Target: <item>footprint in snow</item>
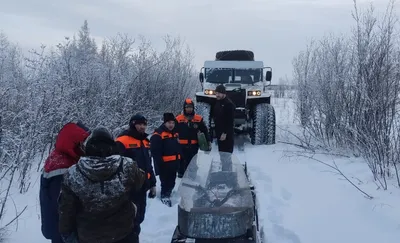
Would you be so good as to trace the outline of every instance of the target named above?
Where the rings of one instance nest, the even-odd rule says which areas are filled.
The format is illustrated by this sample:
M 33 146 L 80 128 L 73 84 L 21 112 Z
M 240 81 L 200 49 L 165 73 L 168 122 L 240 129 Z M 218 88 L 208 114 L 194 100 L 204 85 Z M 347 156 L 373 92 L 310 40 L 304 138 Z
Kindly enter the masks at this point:
M 288 243 L 301 243 L 301 241 L 298 235 L 294 232 L 288 229 L 287 229 L 280 225 L 276 224 L 274 224 L 272 229 L 276 237 L 286 240 L 283 242 Z
M 288 205 L 280 199 L 275 197 L 271 197 L 270 200 L 270 204 L 272 208 L 277 208 L 282 207 Z
M 290 200 L 292 196 L 292 195 L 289 191 L 284 188 L 281 188 L 281 195 L 284 200 Z
M 281 214 L 274 210 L 269 210 L 268 215 L 268 219 L 271 223 L 275 224 L 279 224 L 282 223 L 283 219 L 283 218 L 282 214 Z
M 261 181 L 257 181 L 254 183 L 256 190 L 256 192 L 261 194 L 262 195 L 268 194 L 272 194 L 273 188 L 272 189 L 272 184 L 263 182 Z
M 266 174 L 262 172 L 257 171 L 257 175 L 255 179 L 252 178 L 252 180 L 256 181 L 258 184 L 262 184 L 265 189 L 269 192 L 272 192 L 273 189 L 272 184 L 272 179 Z
M 248 169 L 248 173 L 249 173 L 252 180 L 263 180 L 264 175 L 265 176 L 263 172 L 261 172 L 258 168 L 253 166 L 249 166 Z
M 262 175 L 260 179 L 267 183 L 272 184 L 272 180 L 271 177 L 264 173 L 261 173 Z

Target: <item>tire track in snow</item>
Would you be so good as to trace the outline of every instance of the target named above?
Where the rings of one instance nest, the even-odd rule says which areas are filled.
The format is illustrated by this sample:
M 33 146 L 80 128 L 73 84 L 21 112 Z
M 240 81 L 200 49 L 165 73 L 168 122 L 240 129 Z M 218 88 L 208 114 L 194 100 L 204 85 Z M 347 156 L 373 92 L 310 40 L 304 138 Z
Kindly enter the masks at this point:
M 282 187 L 274 188 L 272 180 L 270 176 L 263 172 L 258 168 L 254 166 L 248 166 L 248 171 L 249 169 L 251 179 L 256 189 L 257 196 L 259 199 L 260 204 L 259 213 L 261 217 L 261 223 L 263 226 L 267 241 L 267 243 L 301 243 L 299 236 L 294 232 L 284 226 L 284 217 L 281 209 L 289 206 L 290 200 L 292 198 L 292 194 L 286 189 Z

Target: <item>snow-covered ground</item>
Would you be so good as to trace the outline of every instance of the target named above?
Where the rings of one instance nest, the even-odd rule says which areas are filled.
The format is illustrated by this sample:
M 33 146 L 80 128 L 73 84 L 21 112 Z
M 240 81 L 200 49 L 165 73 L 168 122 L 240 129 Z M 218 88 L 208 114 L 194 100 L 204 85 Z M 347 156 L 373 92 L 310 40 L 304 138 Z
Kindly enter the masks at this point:
M 246 154 L 238 153 L 239 159 L 247 161 L 249 172 L 257 191 L 260 205 L 259 211 L 265 234 L 269 243 L 390 243 L 398 243 L 400 238 L 400 190 L 391 185 L 388 191 L 377 190 L 378 186 L 373 182 L 371 173 L 366 165 L 360 159 L 354 158 L 335 157 L 328 155 L 317 155 L 313 157 L 329 164 L 335 162 L 343 173 L 362 190 L 375 198 L 371 200 L 367 198 L 340 175 L 327 166 L 309 158 L 296 147 L 278 142 L 288 138 L 277 128 L 278 138 L 277 145 L 267 146 L 246 146 Z M 9 228 L 10 232 L 8 239 L 10 243 L 21 243 L 30 242 L 41 243 L 50 242 L 42 237 L 40 229 L 40 214 L 38 200 L 39 174 L 33 174 L 32 189 L 23 196 L 13 192 L 12 199 L 8 204 L 8 215 L 2 223 L 6 222 L 15 215 L 15 208 L 19 211 L 27 206 L 26 210 L 15 224 Z M 169 242 L 177 222 L 177 207 L 168 208 L 156 199 L 148 201 L 146 219 L 142 226 L 141 243 Z M 296 128 L 293 115 L 293 105 L 289 99 L 279 99 L 275 104 L 278 127 L 292 129 Z M 176 189 L 180 183 L 177 179 Z

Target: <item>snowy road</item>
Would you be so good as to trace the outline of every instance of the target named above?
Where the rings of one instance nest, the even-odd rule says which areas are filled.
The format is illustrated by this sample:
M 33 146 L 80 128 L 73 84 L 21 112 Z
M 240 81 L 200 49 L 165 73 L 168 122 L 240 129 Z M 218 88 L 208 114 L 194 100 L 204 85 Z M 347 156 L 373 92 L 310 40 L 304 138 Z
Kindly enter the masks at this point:
M 398 243 L 400 238 L 400 191 L 393 187 L 385 192 L 377 189 L 377 185 L 371 181 L 371 174 L 366 164 L 356 159 L 342 158 L 335 158 L 325 155 L 316 157 L 330 164 L 334 159 L 341 170 L 363 190 L 373 196 L 373 200 L 367 199 L 339 175 L 334 173 L 329 167 L 299 155 L 297 148 L 281 143 L 268 146 L 246 146 L 246 155 L 238 154 L 239 158 L 247 161 L 249 172 L 257 191 L 260 205 L 259 214 L 268 243 Z M 20 211 L 27 205 L 27 209 L 15 225 L 9 228 L 10 234 L 8 238 L 10 243 L 24 243 L 28 242 L 43 243 L 49 242 L 42 237 L 40 229 L 40 212 L 38 202 L 38 175 L 34 174 L 32 188 L 27 194 L 21 195 L 14 193 L 8 203 L 7 216 L 1 224 L 8 222 L 15 214 L 15 207 Z M 169 208 L 156 199 L 149 199 L 148 204 L 146 218 L 142 226 L 141 243 L 169 243 L 177 222 L 177 206 Z M 281 104 L 275 104 L 277 111 L 277 122 L 292 126 L 289 115 L 294 111 L 286 102 Z M 176 190 L 180 181 L 177 180 Z M 278 140 L 282 141 L 282 135 Z
M 367 183 L 370 174 L 366 165 L 356 162 L 336 158 L 335 161 L 345 174 L 357 183 L 357 179 L 351 178 L 355 175 L 364 182 L 358 183 L 361 188 L 376 198 L 372 200 L 368 200 L 349 183 L 327 166 L 303 157 L 295 156 L 293 152 L 289 151 L 287 146 L 278 144 L 261 149 L 255 147 L 247 149 L 248 168 L 257 191 L 260 202 L 260 216 L 263 220 L 264 231 L 268 239 L 268 243 L 353 243 L 357 242 L 370 243 L 382 242 L 389 243 L 396 243 L 400 237 L 400 208 L 398 202 L 400 196 L 397 190 L 391 196 L 386 192 L 381 193 L 377 191 L 374 183 Z M 318 158 L 329 163 L 333 159 L 327 156 Z
M 271 146 L 247 146 L 245 155 L 239 151 L 238 157 L 243 160 L 247 159 L 248 169 L 257 191 L 260 205 L 260 217 L 268 243 L 353 243 L 357 242 L 370 243 L 382 242 L 389 243 L 397 243 L 400 236 L 400 208 L 396 200 L 400 199 L 400 194 L 396 190 L 391 196 L 389 193 L 376 191 L 376 186 L 372 182 L 368 183 L 369 173 L 367 166 L 357 161 L 334 159 L 343 172 L 351 178 L 356 174 L 357 178 L 353 180 L 364 190 L 374 196 L 374 200 L 367 199 L 339 175 L 333 173 L 332 169 L 315 161 L 296 155 L 298 150 L 294 148 L 290 150 L 287 145 L 278 144 Z M 150 202 L 146 221 L 143 225 L 143 242 L 169 242 L 177 220 L 177 207 L 171 209 L 166 207 L 157 200 Z M 319 158 L 327 162 L 332 161 L 332 157 L 325 156 Z M 358 178 L 364 181 L 359 183 Z
M 357 161 L 339 160 L 335 161 L 350 178 L 354 173 L 363 183 L 359 183 L 361 188 L 375 197 L 372 201 L 367 199 L 353 187 L 338 175 L 330 172 L 328 167 L 319 163 L 296 155 L 290 156 L 287 145 L 278 144 L 273 146 L 251 147 L 246 148 L 246 157 L 250 174 L 257 191 L 260 205 L 260 218 L 269 243 L 353 243 L 357 242 L 368 243 L 382 242 L 387 243 L 397 243 L 400 236 L 400 210 L 398 202 L 400 196 L 398 190 L 391 193 L 377 191 L 374 183 L 368 182 L 369 176 L 368 168 Z M 141 242 L 145 243 L 158 242 L 169 242 L 177 221 L 177 207 L 169 208 L 156 199 L 149 199 L 146 218 L 142 226 Z M 41 243 L 48 242 L 41 236 L 38 200 L 38 182 L 26 195 L 13 194 L 12 196 L 19 210 L 28 205 L 27 210 L 18 221 L 18 230 L 10 235 L 9 242 L 14 243 L 36 242 Z M 13 215 L 14 207 L 10 200 L 8 211 Z M 16 225 L 9 229 L 15 231 Z M 178 179 L 176 189 L 180 183 Z

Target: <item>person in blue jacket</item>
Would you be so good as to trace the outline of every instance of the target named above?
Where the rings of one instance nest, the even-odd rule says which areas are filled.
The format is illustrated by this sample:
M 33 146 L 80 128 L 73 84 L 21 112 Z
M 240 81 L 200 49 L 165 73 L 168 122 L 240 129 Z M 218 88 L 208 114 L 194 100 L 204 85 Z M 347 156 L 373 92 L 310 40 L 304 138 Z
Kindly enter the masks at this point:
M 156 129 L 152 136 L 150 140 L 150 145 L 152 157 L 153 157 L 156 175 L 160 175 L 159 176 L 161 183 L 161 202 L 170 207 L 172 206 L 170 196 L 171 198 L 172 191 L 175 186 L 175 182 L 182 154 L 180 145 L 178 139 L 178 133 L 174 130 L 176 121 L 174 114 L 170 113 L 164 113 L 163 118 L 164 118 L 164 122 L 160 127 Z
M 139 237 L 141 230 L 140 224 L 145 220 L 146 205 L 147 203 L 146 197 L 148 192 L 148 198 L 156 198 L 156 179 L 153 170 L 150 152 L 150 142 L 148 138 L 148 134 L 145 132 L 147 127 L 147 119 L 140 114 L 136 114 L 129 120 L 129 128 L 121 133 L 117 138 L 116 141 L 122 156 L 128 157 L 136 161 L 140 169 L 142 169 L 146 174 L 146 178 L 144 184 L 139 192 L 132 193 L 132 201 L 137 207 L 137 214 L 135 219 L 134 230 L 137 242 L 139 242 Z
M 54 149 L 46 160 L 44 166 L 43 172 L 40 179 L 40 189 L 39 194 L 41 214 L 41 230 L 44 237 L 54 243 L 63 243 L 58 227 L 59 222 L 58 209 L 58 199 L 60 192 L 64 173 L 68 170 L 68 168 L 77 163 L 80 158 L 84 153 L 83 148 L 83 143 L 90 134 L 88 128 L 78 121 L 77 123 L 71 122 L 64 125 L 57 136 Z

